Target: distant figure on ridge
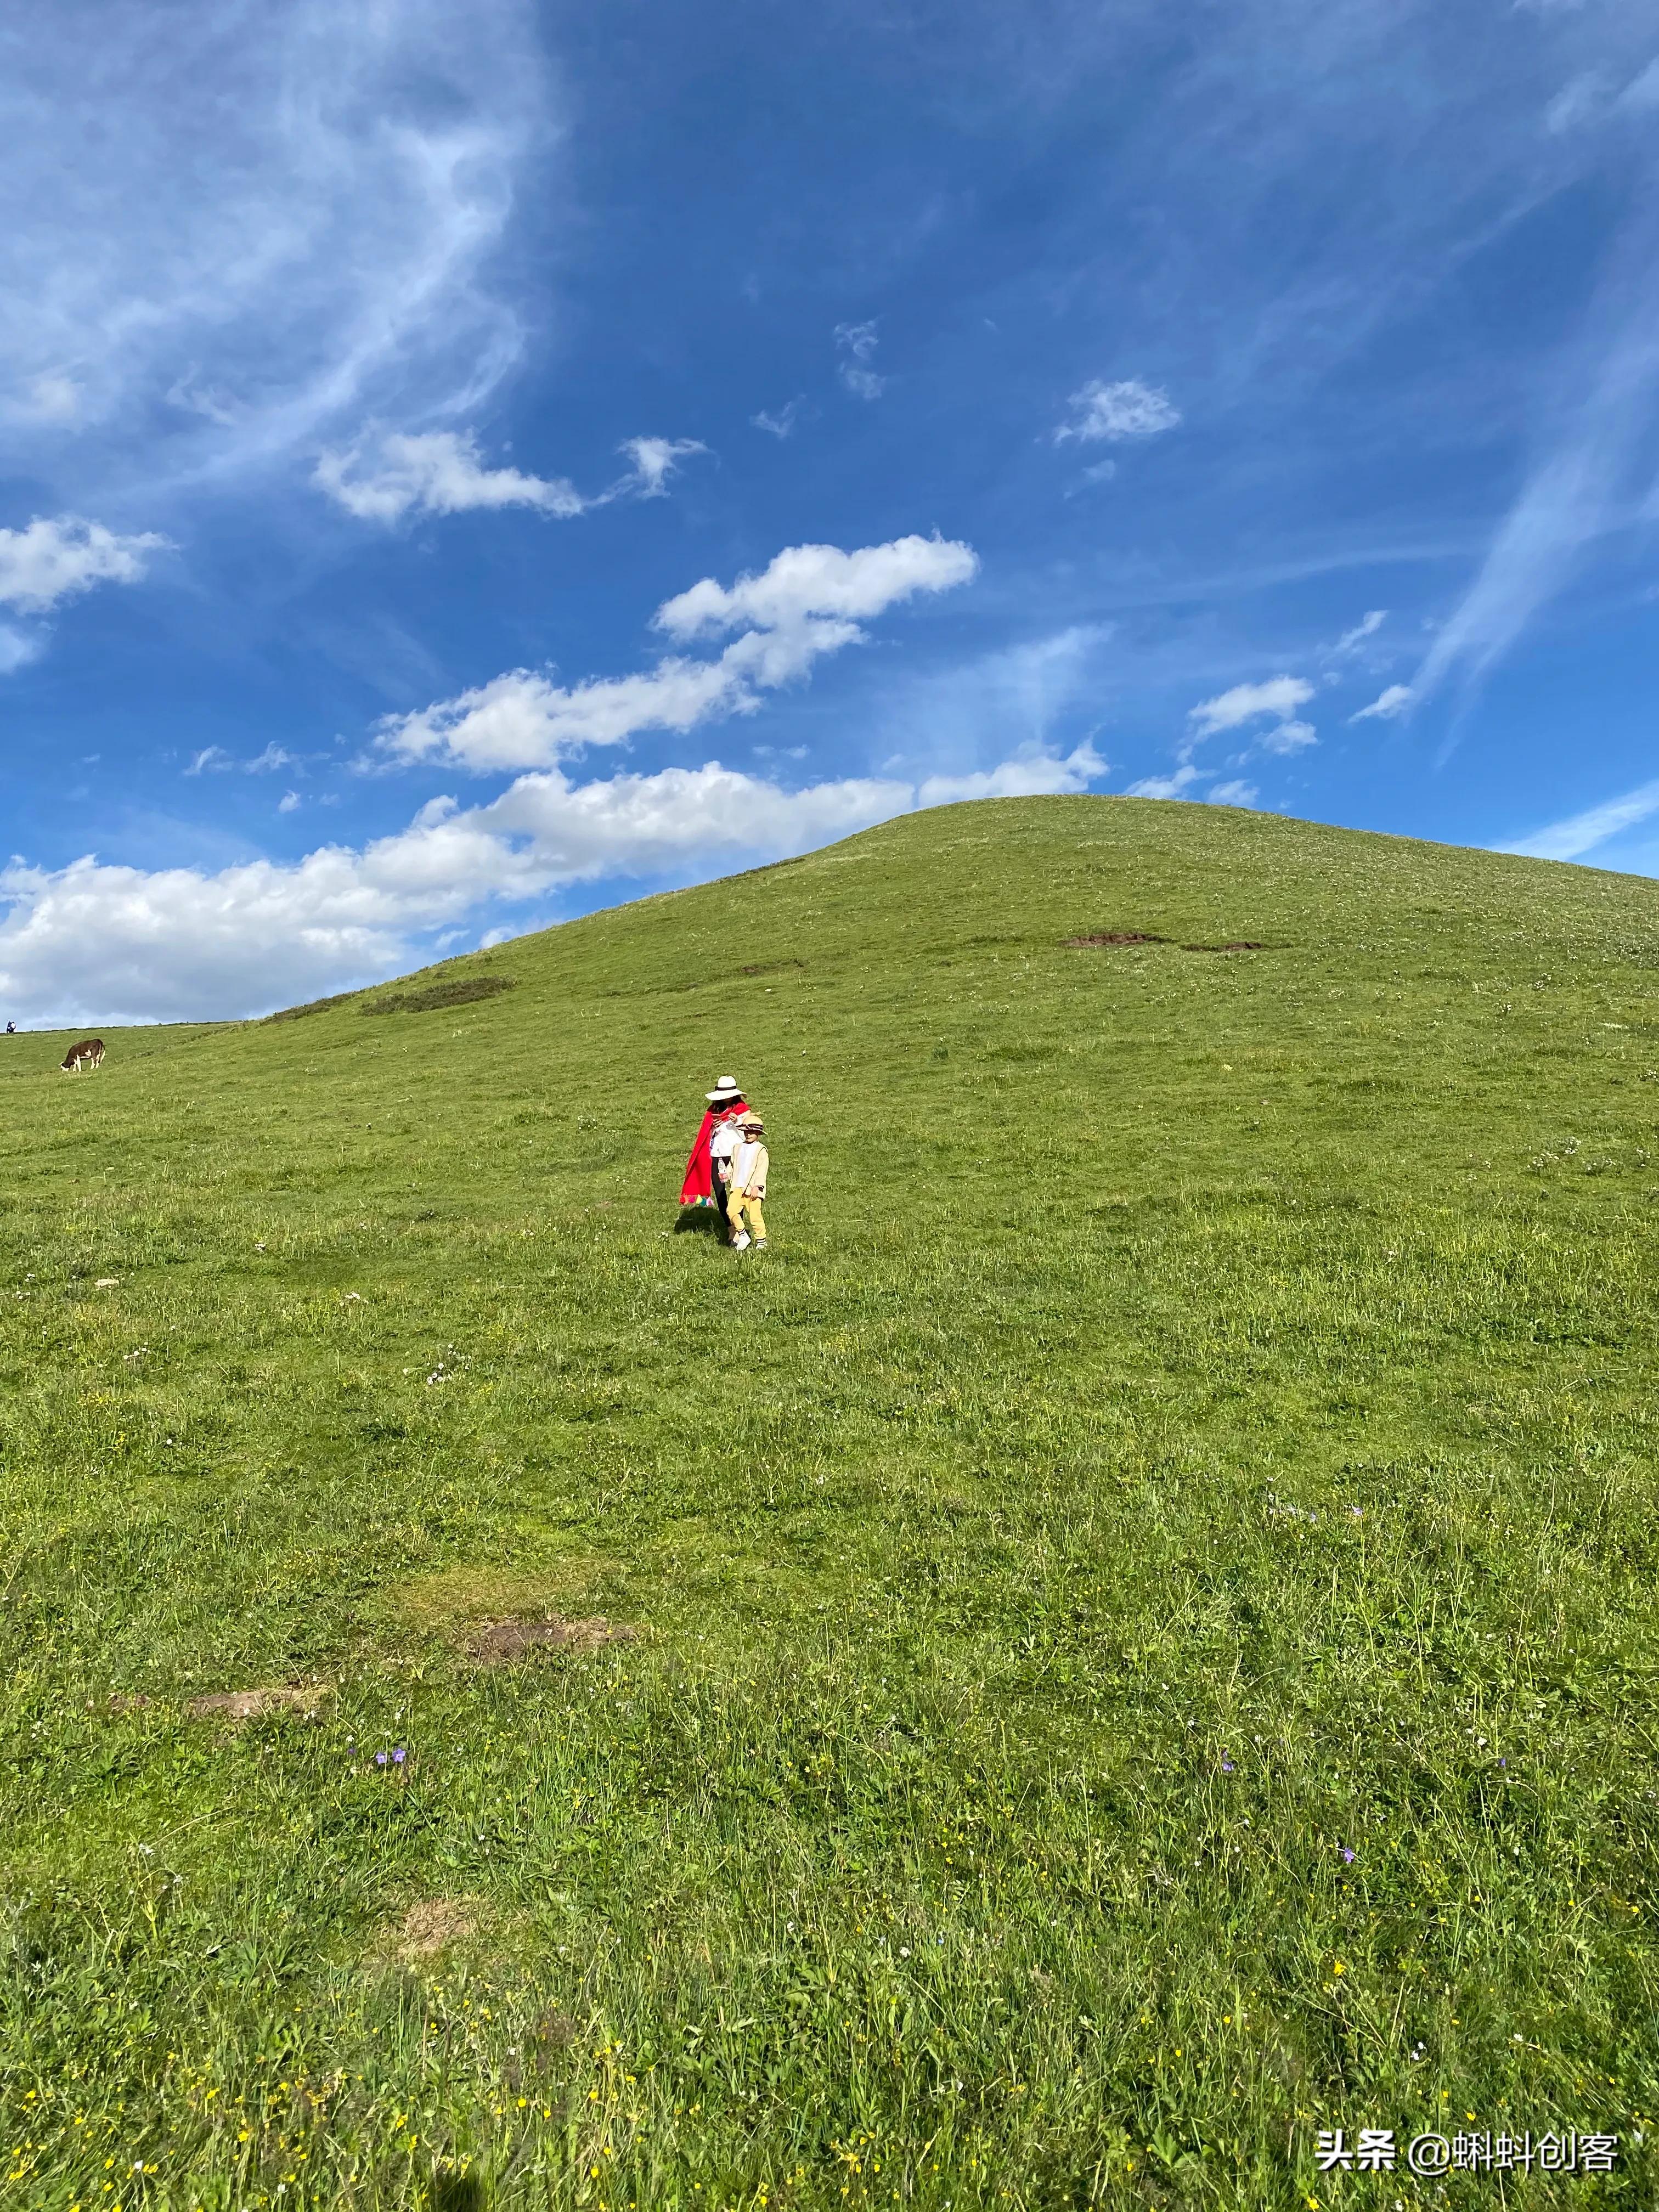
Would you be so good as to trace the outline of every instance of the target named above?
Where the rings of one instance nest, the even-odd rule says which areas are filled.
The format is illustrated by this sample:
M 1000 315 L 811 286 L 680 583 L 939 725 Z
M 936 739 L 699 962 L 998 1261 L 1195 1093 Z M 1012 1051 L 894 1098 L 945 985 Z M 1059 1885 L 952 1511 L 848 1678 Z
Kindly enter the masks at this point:
M 714 1091 L 705 1096 L 708 1105 L 689 1160 L 680 1197 L 681 1206 L 715 1208 L 722 1232 L 730 1231 L 726 1204 L 731 1155 L 738 1140 L 738 1127 L 749 1109 L 734 1077 L 722 1075 Z

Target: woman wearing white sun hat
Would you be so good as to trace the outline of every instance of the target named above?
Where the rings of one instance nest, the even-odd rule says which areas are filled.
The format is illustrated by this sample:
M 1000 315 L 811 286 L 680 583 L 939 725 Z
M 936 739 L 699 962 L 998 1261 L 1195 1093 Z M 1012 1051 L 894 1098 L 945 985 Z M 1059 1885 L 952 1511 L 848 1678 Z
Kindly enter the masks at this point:
M 749 1109 L 734 1076 L 723 1075 L 706 1097 L 708 1108 L 689 1160 L 680 1198 L 682 1206 L 713 1206 L 717 1210 L 722 1229 L 727 1228 L 726 1194 L 731 1154 L 737 1144 L 739 1125 Z

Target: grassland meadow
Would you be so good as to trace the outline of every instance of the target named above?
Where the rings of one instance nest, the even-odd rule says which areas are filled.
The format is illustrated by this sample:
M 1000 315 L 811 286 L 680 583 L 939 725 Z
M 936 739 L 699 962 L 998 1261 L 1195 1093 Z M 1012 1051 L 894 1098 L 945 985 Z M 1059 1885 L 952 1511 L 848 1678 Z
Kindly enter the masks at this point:
M 101 1073 L 60 1076 L 65 1035 L 0 1040 L 0 1505 L 3 1505 L 0 2203 L 36 2212 L 868 2212 L 872 2207 L 1442 2208 L 1656 2202 L 1656 1252 L 1659 1241 L 1659 890 L 1644 880 L 1197 805 L 1059 797 L 916 814 L 800 860 L 574 922 L 287 1019 L 110 1032 Z M 729 1068 L 767 1116 L 771 1250 L 736 1258 L 673 1204 L 704 1091 Z M 1408 2137 L 1616 2133 L 1612 2171 L 1406 2167 Z M 1320 2170 L 1320 2132 L 1397 2130 L 1394 2168 Z

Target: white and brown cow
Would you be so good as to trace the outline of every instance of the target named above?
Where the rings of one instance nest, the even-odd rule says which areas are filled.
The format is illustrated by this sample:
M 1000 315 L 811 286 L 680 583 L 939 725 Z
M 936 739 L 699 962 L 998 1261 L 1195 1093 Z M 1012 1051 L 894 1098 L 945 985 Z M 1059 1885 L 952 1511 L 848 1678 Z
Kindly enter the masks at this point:
M 105 1045 L 102 1038 L 89 1038 L 73 1044 L 61 1065 L 62 1073 L 79 1074 L 83 1067 L 95 1070 L 100 1066 L 105 1056 Z

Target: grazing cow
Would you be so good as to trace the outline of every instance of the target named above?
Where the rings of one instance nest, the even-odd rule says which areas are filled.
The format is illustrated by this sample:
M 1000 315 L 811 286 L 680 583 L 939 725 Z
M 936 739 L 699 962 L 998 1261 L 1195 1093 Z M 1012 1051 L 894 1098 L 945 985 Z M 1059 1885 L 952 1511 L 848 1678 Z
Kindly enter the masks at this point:
M 96 1070 L 102 1063 L 105 1054 L 105 1043 L 100 1038 L 84 1039 L 72 1046 L 62 1063 L 62 1073 L 79 1074 L 83 1066 Z

